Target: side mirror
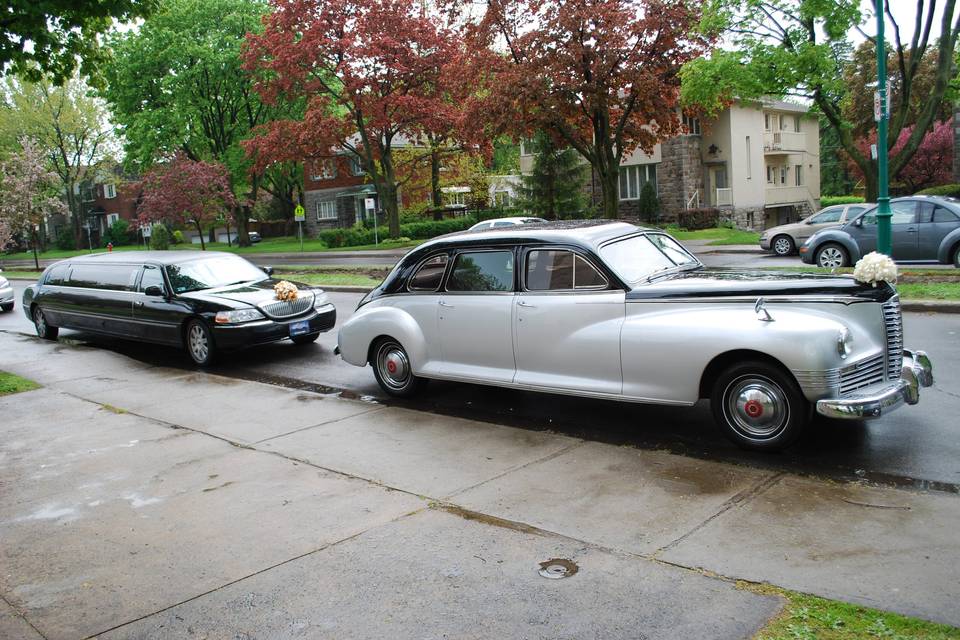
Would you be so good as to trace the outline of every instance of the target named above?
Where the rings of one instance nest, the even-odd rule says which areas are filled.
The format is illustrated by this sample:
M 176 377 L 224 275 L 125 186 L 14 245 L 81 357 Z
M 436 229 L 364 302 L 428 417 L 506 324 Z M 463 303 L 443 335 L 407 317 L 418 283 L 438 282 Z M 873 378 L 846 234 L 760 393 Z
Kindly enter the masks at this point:
M 144 291 L 145 295 L 153 297 L 162 297 L 164 294 L 163 288 L 161 286 L 153 285 L 147 287 Z
M 274 268 L 271 266 L 264 266 L 260 268 L 269 276 L 272 276 L 274 272 Z
M 862 227 L 863 225 L 863 217 L 859 217 L 854 223 L 854 225 L 858 227 Z

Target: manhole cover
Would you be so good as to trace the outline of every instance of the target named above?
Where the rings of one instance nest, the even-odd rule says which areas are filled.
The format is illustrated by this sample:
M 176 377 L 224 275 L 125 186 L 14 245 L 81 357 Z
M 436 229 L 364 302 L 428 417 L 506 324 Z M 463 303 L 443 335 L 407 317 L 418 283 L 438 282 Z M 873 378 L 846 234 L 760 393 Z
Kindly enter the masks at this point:
M 578 572 L 579 568 L 573 561 L 565 559 L 551 559 L 540 563 L 540 567 L 539 574 L 543 577 L 549 579 L 560 579 L 572 576 Z

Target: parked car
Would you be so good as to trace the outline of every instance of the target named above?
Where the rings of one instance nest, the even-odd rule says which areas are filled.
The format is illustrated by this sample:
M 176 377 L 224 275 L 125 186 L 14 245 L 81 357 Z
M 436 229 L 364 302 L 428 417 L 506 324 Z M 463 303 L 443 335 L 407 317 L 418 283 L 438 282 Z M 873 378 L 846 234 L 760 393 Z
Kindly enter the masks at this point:
M 2 274 L 2 270 L 0 270 L 0 312 L 8 312 L 13 310 L 15 305 L 14 294 L 13 289 L 9 282 Z
M 772 252 L 781 256 L 787 256 L 797 253 L 798 248 L 814 233 L 825 228 L 840 226 L 860 213 L 874 205 L 870 203 L 855 203 L 829 206 L 799 222 L 773 227 L 762 232 L 760 239 L 760 246 L 763 250 Z
M 335 325 L 336 311 L 323 291 L 303 285 L 294 301 L 277 300 L 271 268 L 259 268 L 241 257 L 227 253 L 203 251 L 180 251 L 172 252 L 131 252 L 96 254 L 59 261 L 46 269 L 35 284 L 25 288 L 22 308 L 41 338 L 56 339 L 60 327 L 185 348 L 190 357 L 199 365 L 209 365 L 219 352 L 290 339 L 297 344 L 308 344 Z
M 918 403 L 920 386 L 932 385 L 932 370 L 926 353 L 904 350 L 899 302 L 893 286 L 861 284 L 849 276 L 708 270 L 676 241 L 662 232 L 621 222 L 564 222 L 449 235 L 428 242 L 404 256 L 382 284 L 365 297 L 338 334 L 338 351 L 346 362 L 360 367 L 369 364 L 385 393 L 402 398 L 417 393 L 430 378 L 590 397 L 681 406 L 709 397 L 716 422 L 736 444 L 749 448 L 776 451 L 797 439 L 810 418 L 810 408 L 835 418 L 864 418 L 882 416 L 903 403 Z
M 534 217 L 506 217 L 483 221 L 472 226 L 467 230 L 472 231 L 496 228 L 511 227 L 525 224 L 538 223 L 544 223 L 549 221 L 542 218 Z
M 935 196 L 910 196 L 891 200 L 891 231 L 892 257 L 898 261 L 936 262 L 953 265 L 960 268 L 960 199 Z M 800 255 L 803 262 L 829 268 L 851 266 L 864 255 L 877 249 L 877 209 L 875 205 L 841 227 L 817 232 L 800 247 Z
M 259 232 L 253 231 L 248 232 L 248 237 L 251 243 L 255 244 L 260 242 L 262 238 Z

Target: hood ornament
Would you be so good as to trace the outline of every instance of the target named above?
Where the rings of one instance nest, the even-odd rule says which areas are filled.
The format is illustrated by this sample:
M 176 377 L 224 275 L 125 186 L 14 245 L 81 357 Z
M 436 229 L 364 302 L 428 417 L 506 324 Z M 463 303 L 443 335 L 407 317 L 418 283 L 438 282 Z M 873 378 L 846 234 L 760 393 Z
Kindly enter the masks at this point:
M 773 322 L 774 318 L 770 314 L 765 307 L 766 303 L 765 299 L 763 297 L 759 297 L 755 304 L 754 310 L 757 315 L 759 320 L 765 322 Z

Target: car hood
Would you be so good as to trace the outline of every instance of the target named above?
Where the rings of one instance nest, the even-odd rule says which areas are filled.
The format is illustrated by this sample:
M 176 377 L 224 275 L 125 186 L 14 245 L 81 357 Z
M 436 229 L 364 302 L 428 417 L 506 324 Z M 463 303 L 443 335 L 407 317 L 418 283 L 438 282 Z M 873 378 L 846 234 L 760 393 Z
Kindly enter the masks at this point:
M 786 273 L 767 271 L 751 271 L 700 268 L 694 270 L 667 275 L 651 282 L 637 285 L 627 295 L 627 300 L 639 300 L 685 298 L 708 298 L 779 296 L 854 297 L 880 302 L 888 300 L 896 291 L 888 284 L 875 286 L 859 282 L 847 275 L 827 275 L 803 273 Z
M 269 278 L 258 282 L 213 289 L 184 293 L 181 297 L 221 304 L 233 308 L 243 308 L 249 306 L 256 306 L 276 300 L 276 294 L 273 287 L 281 280 Z M 300 296 L 314 295 L 311 285 L 293 282 L 300 291 Z

